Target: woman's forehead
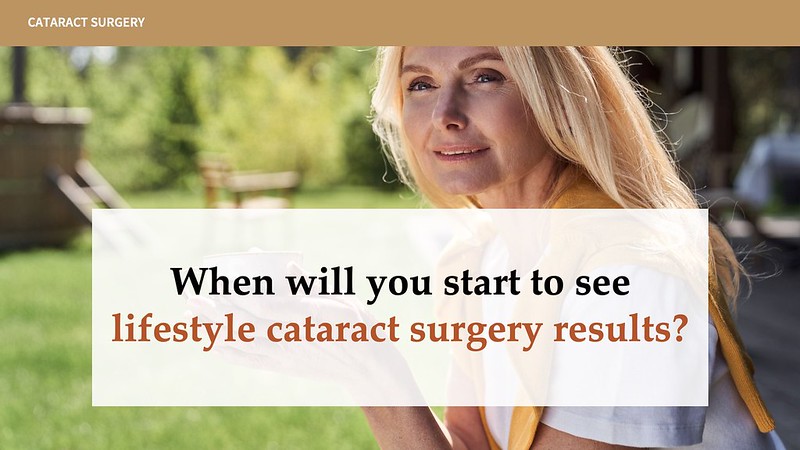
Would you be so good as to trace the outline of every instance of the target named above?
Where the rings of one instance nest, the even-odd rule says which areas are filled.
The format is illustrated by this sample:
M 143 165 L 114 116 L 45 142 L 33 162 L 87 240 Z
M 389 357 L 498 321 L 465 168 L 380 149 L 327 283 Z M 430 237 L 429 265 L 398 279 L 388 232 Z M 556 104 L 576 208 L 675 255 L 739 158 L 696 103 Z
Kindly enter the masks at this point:
M 495 60 L 502 61 L 500 54 L 496 47 L 404 47 L 401 62 L 401 74 L 407 68 L 413 66 L 418 68 L 423 67 L 432 67 L 436 66 L 462 68 L 484 60 Z

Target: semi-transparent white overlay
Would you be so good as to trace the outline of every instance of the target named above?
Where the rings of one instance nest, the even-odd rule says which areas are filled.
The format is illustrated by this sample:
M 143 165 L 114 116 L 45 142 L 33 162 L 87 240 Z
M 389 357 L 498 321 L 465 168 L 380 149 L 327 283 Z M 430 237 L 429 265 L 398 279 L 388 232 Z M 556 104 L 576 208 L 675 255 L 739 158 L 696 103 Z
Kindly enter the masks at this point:
M 704 210 L 95 210 L 93 217 L 93 406 L 417 405 L 552 406 L 705 406 L 708 399 L 708 220 Z

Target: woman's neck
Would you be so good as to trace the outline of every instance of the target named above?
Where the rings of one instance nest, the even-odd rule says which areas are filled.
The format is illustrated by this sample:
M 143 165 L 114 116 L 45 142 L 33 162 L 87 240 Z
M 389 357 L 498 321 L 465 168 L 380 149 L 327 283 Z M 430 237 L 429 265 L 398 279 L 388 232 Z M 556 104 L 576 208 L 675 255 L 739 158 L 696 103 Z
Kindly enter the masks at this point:
M 515 180 L 476 195 L 477 203 L 483 208 L 502 209 L 529 208 L 543 208 L 547 203 L 553 193 L 553 189 L 566 166 L 553 153 L 544 158 L 529 172 L 519 180 Z

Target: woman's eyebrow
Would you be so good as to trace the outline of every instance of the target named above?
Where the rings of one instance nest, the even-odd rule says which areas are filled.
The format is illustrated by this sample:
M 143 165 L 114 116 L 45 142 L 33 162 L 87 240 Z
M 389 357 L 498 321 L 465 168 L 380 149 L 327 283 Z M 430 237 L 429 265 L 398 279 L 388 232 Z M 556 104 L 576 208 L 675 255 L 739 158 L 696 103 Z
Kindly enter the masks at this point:
M 402 76 L 404 74 L 408 72 L 412 72 L 426 74 L 431 74 L 430 70 L 426 67 L 418 65 L 404 65 L 401 69 L 400 75 Z
M 485 52 L 467 58 L 461 61 L 458 65 L 458 70 L 463 70 L 477 64 L 487 60 L 498 61 L 503 61 L 502 56 L 495 52 Z

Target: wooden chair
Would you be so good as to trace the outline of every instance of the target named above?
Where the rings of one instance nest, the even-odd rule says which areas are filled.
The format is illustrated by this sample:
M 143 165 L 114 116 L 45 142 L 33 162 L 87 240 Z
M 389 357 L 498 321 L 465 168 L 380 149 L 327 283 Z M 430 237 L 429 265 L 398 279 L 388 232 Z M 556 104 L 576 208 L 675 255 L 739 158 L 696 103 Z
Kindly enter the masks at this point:
M 294 190 L 300 185 L 300 177 L 298 173 L 290 171 L 273 173 L 254 171 L 234 171 L 228 161 L 222 156 L 202 158 L 198 166 L 204 183 L 206 208 L 284 208 L 291 207 L 291 202 Z M 223 201 L 220 194 L 232 197 L 232 201 Z

